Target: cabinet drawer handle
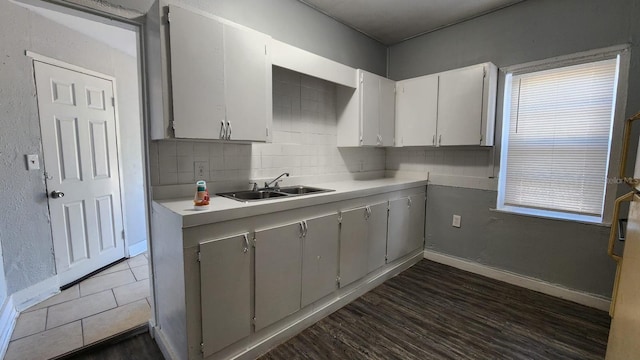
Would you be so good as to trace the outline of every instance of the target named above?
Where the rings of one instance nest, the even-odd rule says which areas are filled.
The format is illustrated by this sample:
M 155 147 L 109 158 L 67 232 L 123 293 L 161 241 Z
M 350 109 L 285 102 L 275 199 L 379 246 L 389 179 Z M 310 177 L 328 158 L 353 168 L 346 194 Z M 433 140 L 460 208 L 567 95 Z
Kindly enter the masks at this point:
M 232 129 L 231 122 L 229 121 L 227 121 L 227 135 L 226 139 L 229 140 L 231 139 L 232 133 Z
M 301 238 L 304 237 L 305 233 L 305 229 L 303 221 L 300 221 L 299 223 L 300 229 L 300 233 L 299 237 Z
M 243 253 L 247 253 L 249 249 L 249 242 L 247 234 L 244 234 L 244 242 Z
M 219 137 L 222 139 L 226 139 L 226 129 L 224 120 L 222 120 L 221 123 L 221 125 Z
M 303 236 L 306 237 L 308 233 L 308 225 L 306 220 L 303 221 L 304 228 L 304 232 Z

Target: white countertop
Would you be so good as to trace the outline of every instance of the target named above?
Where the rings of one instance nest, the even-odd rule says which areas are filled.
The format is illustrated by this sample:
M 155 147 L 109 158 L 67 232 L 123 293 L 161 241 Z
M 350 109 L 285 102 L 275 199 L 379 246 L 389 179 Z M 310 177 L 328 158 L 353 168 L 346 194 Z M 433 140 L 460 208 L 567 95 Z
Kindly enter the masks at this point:
M 193 210 L 193 198 L 154 200 L 154 207 L 161 206 L 182 217 L 182 223 L 184 228 L 275 212 L 345 200 L 388 192 L 423 186 L 427 186 L 427 180 L 387 178 L 369 180 L 353 180 L 333 182 L 313 183 L 305 183 L 300 185 L 336 190 L 329 192 L 300 196 L 296 196 L 249 202 L 243 202 L 218 196 L 212 195 L 210 207 L 205 210 Z

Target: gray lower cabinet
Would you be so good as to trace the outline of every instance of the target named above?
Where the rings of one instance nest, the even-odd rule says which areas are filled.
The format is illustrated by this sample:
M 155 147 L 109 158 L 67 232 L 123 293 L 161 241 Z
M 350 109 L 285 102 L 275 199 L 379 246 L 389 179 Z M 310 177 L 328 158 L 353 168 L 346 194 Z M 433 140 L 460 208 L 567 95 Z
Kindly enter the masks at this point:
M 200 263 L 202 327 L 203 353 L 206 357 L 245 337 L 250 336 L 251 326 L 251 257 L 249 244 L 248 233 L 199 243 Z
M 424 234 L 425 200 L 424 194 L 420 194 L 389 201 L 389 208 L 387 246 L 387 263 L 396 260 L 423 246 Z
M 328 295 L 337 289 L 338 263 L 339 224 L 337 212 L 329 215 L 310 219 L 303 222 L 305 226 L 303 241 L 302 274 L 302 291 L 301 306 L 304 307 Z
M 367 272 L 373 271 L 379 268 L 385 264 L 386 257 L 387 235 L 388 202 L 384 202 L 375 204 L 368 206 L 369 210 L 368 225 L 368 253 Z
M 365 276 L 368 272 L 368 224 L 367 220 L 369 215 L 368 210 L 365 206 L 341 212 L 340 247 L 340 286 L 343 287 Z
M 302 242 L 304 227 L 302 221 L 291 224 L 262 230 L 255 231 L 255 329 L 258 331 L 299 310 L 301 302 Z

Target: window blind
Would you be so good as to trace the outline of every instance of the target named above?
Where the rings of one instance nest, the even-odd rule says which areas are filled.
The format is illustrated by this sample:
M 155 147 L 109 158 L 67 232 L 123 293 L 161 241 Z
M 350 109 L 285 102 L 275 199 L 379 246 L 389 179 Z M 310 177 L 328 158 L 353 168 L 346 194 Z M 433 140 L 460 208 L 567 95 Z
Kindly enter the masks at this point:
M 602 217 L 611 137 L 612 123 L 616 94 L 618 59 L 606 60 L 517 75 L 512 75 L 510 113 L 507 117 L 509 129 L 507 138 L 506 177 L 504 184 L 504 205 L 563 212 Z

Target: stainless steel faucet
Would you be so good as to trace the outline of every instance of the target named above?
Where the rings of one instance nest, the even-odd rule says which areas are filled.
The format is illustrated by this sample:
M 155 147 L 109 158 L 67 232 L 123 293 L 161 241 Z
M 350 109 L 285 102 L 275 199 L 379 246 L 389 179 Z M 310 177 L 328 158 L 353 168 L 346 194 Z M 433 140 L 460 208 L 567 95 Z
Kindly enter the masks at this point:
M 274 189 L 278 189 L 279 187 L 279 186 L 278 182 L 283 180 L 281 178 L 284 176 L 289 177 L 289 173 L 287 172 L 285 172 L 270 182 L 265 182 L 265 188 L 270 188 L 271 185 L 275 183 Z

